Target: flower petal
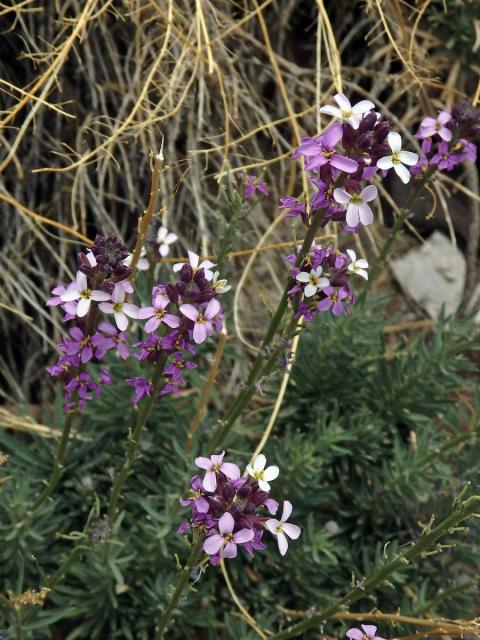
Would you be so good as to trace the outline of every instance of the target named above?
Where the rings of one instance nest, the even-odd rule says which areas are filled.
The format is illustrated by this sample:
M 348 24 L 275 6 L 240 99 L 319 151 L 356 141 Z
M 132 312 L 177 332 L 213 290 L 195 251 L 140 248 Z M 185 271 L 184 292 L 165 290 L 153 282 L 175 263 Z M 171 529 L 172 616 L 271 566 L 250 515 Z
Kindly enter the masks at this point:
M 73 288 L 66 291 L 60 295 L 60 299 L 64 302 L 70 302 L 76 300 L 80 297 L 80 293 L 78 289 L 77 288 Z
M 359 214 L 360 222 L 365 226 L 370 224 L 374 221 L 374 216 L 372 210 L 368 204 L 363 203 L 359 205 Z
M 376 186 L 374 185 L 368 185 L 361 191 L 360 196 L 365 202 L 369 202 L 375 199 L 378 195 L 378 190 Z
M 225 462 L 221 464 L 220 471 L 225 474 L 228 478 L 232 480 L 236 480 L 240 478 L 241 473 L 239 467 L 233 463 Z
M 335 188 L 333 192 L 333 196 L 335 201 L 341 204 L 347 204 L 349 203 L 351 199 L 351 195 L 343 188 Z
M 404 184 L 406 184 L 410 181 L 411 177 L 410 171 L 404 165 L 400 163 L 396 163 L 394 166 L 394 169 L 397 174 L 400 178 Z
M 354 173 L 358 168 L 358 163 L 354 160 L 350 158 L 346 157 L 340 155 L 335 153 L 330 160 L 330 164 L 334 167 L 343 171 L 347 173 Z
M 114 310 L 114 315 L 115 321 L 117 326 L 120 331 L 125 331 L 128 327 L 128 319 L 126 315 L 122 312 L 115 312 Z
M 220 517 L 218 524 L 219 530 L 222 535 L 224 535 L 232 532 L 235 524 L 235 521 L 233 517 L 230 513 L 226 512 Z
M 359 629 L 357 628 L 350 628 L 346 633 L 347 637 L 351 639 L 352 640 L 363 640 L 364 633 Z
M 341 118 L 342 116 L 342 111 L 338 108 L 331 105 L 326 105 L 322 107 L 319 109 L 320 113 L 330 115 L 334 117 L 338 117 Z
M 390 147 L 393 153 L 397 153 L 400 152 L 402 145 L 402 140 L 400 134 L 396 132 L 390 132 L 387 137 L 387 140 Z
M 98 290 L 93 290 L 91 293 L 91 299 L 95 301 L 106 301 L 110 299 L 110 294 L 104 291 Z
M 309 282 L 310 278 L 310 273 L 306 272 L 301 272 L 296 276 L 296 280 L 300 282 L 305 282 L 303 283 Z
M 140 319 L 146 319 L 150 318 L 155 315 L 156 311 L 153 307 L 143 307 L 138 309 L 138 313 L 137 318 Z
M 263 478 L 268 481 L 271 481 L 275 479 L 279 476 L 279 467 L 274 465 L 273 465 L 266 468 L 263 475 Z
M 209 470 L 212 468 L 213 464 L 210 458 L 208 458 L 200 456 L 200 457 L 195 458 L 195 465 L 202 469 Z
M 138 312 L 139 310 L 137 305 L 132 304 L 128 303 L 124 303 L 122 306 L 122 311 L 128 316 L 132 318 L 137 319 L 138 317 Z
M 91 299 L 89 298 L 81 298 L 78 303 L 77 307 L 76 314 L 79 317 L 83 317 L 87 315 L 89 311 L 91 303 Z
M 312 297 L 317 292 L 317 288 L 315 285 L 311 284 L 307 284 L 307 285 L 304 290 L 304 293 L 305 297 Z
M 193 337 L 195 344 L 199 344 L 203 343 L 206 339 L 207 335 L 207 331 L 204 323 L 198 323 L 196 322 L 193 329 Z
M 362 115 L 367 112 L 372 110 L 376 107 L 375 106 L 373 102 L 369 100 L 361 100 L 353 106 L 351 110 L 354 114 L 358 115 Z
M 280 553 L 283 557 L 285 555 L 288 549 L 288 541 L 286 535 L 281 532 L 277 534 L 277 538 L 278 546 Z
M 197 320 L 199 316 L 199 312 L 198 311 L 193 305 L 189 304 L 182 304 L 179 308 L 180 312 L 185 316 L 191 320 L 195 321 Z
M 209 319 L 209 320 L 213 318 L 217 315 L 220 310 L 221 306 L 219 302 L 219 301 L 214 298 L 212 298 L 209 302 L 205 310 L 204 314 L 205 318 Z
M 301 533 L 301 528 L 297 525 L 290 523 L 287 522 L 282 525 L 284 531 L 286 535 L 292 539 L 298 539 Z
M 233 541 L 237 544 L 239 544 L 251 541 L 254 537 L 254 530 L 245 528 L 233 534 Z
M 393 165 L 392 156 L 384 156 L 377 161 L 377 167 L 383 170 L 387 170 L 393 167 Z
M 353 227 L 357 226 L 359 223 L 359 205 L 357 204 L 350 203 L 347 208 L 346 221 L 348 226 Z
M 204 541 L 203 549 L 208 555 L 212 555 L 218 552 L 224 543 L 224 537 L 218 534 L 214 534 L 206 538 L 205 543 Z
M 258 479 L 258 485 L 261 490 L 267 492 L 269 492 L 271 487 L 269 483 L 263 479 Z
M 333 98 L 335 101 L 339 106 L 342 111 L 352 111 L 351 103 L 350 102 L 348 98 L 342 93 L 338 93 L 333 96 Z
M 264 454 L 258 454 L 254 460 L 253 464 L 253 468 L 257 471 L 263 471 L 265 467 L 266 463 L 266 458 Z
M 266 520 L 265 525 L 266 527 L 272 534 L 277 535 L 277 527 L 279 526 L 280 522 L 279 520 L 273 518 Z
M 237 555 L 237 547 L 235 543 L 233 542 L 227 542 L 224 548 L 220 553 L 221 557 L 226 558 L 235 558 Z
M 417 164 L 418 160 L 418 154 L 412 152 L 406 151 L 400 151 L 399 156 L 399 160 L 400 158 L 401 162 L 407 165 L 413 166 Z
M 372 625 L 364 625 L 362 624 L 361 626 L 362 628 L 365 632 L 368 637 L 373 638 L 375 635 L 377 628 L 376 626 Z
M 286 500 L 285 502 L 284 500 L 283 510 L 281 520 L 282 523 L 286 521 L 287 521 L 291 514 L 293 509 L 291 502 Z
M 203 480 L 203 486 L 206 491 L 211 492 L 215 491 L 217 483 L 216 475 L 214 471 L 208 471 L 205 475 L 205 476 Z

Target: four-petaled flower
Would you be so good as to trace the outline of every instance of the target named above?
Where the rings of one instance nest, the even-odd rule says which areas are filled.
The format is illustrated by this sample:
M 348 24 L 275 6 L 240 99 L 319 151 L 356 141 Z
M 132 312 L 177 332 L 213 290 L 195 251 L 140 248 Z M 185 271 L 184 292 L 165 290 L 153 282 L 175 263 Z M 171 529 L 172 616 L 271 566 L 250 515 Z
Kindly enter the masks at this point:
M 246 469 L 249 475 L 256 479 L 261 490 L 268 492 L 270 491 L 270 485 L 268 481 L 276 479 L 279 474 L 279 467 L 274 465 L 267 467 L 265 470 L 266 458 L 263 454 L 259 454 L 254 460 L 252 465 L 247 465 Z
M 117 326 L 120 331 L 125 331 L 129 325 L 128 317 L 136 319 L 138 316 L 138 307 L 133 304 L 124 302 L 125 298 L 125 292 L 122 286 L 118 285 L 115 285 L 111 298 L 112 302 L 102 302 L 99 306 L 104 313 L 110 314 L 114 314 L 115 321 Z
M 221 472 L 228 478 L 232 480 L 236 480 L 240 478 L 240 470 L 237 465 L 222 461 L 226 451 L 224 451 L 218 455 L 213 455 L 209 458 L 203 457 L 197 457 L 195 460 L 195 465 L 207 471 L 203 480 L 203 486 L 205 490 L 211 492 L 215 491 L 217 483 L 217 475 Z
M 365 625 L 361 625 L 363 631 L 357 628 L 352 628 L 346 631 L 346 636 L 352 640 L 385 640 L 385 639 L 376 635 L 377 626 L 371 625 Z
M 170 303 L 170 302 L 167 296 L 158 293 L 153 300 L 153 306 L 141 308 L 138 311 L 138 319 L 145 319 L 149 318 L 145 325 L 145 330 L 147 333 L 151 333 L 155 331 L 161 323 L 163 323 L 172 328 L 177 328 L 180 324 L 180 319 L 175 315 L 166 312 L 166 310 Z
M 207 537 L 203 546 L 204 551 L 209 555 L 214 555 L 219 553 L 220 557 L 227 558 L 235 558 L 237 555 L 237 544 L 243 544 L 251 541 L 254 537 L 254 530 L 246 528 L 241 529 L 237 532 L 233 532 L 235 521 L 233 517 L 230 513 L 226 512 L 220 518 L 218 522 L 219 533 L 215 533 Z
M 343 93 L 336 93 L 333 98 L 339 107 L 327 105 L 320 108 L 320 113 L 327 114 L 341 119 L 349 123 L 354 129 L 358 129 L 361 120 L 364 114 L 368 113 L 375 108 L 374 103 L 368 100 L 363 100 L 352 106 L 348 98 Z
M 350 258 L 351 262 L 348 266 L 347 270 L 360 276 L 366 280 L 368 280 L 368 272 L 365 270 L 369 267 L 367 259 L 356 259 L 356 251 L 348 249 L 346 251 Z
M 370 207 L 367 203 L 373 200 L 377 197 L 378 193 L 376 186 L 372 185 L 368 185 L 359 193 L 350 194 L 343 188 L 338 188 L 334 189 L 333 196 L 336 202 L 347 206 L 346 221 L 350 227 L 355 227 L 360 223 L 364 225 L 372 224 L 374 218 L 373 213 Z
M 71 302 L 77 300 L 76 315 L 79 317 L 83 317 L 88 314 L 92 300 L 97 301 L 104 301 L 109 300 L 110 296 L 107 292 L 99 290 L 92 290 L 88 287 L 87 276 L 79 270 L 76 275 L 75 283 L 67 287 L 66 291 L 60 294 L 60 299 L 64 302 Z
M 418 160 L 418 154 L 411 152 L 402 150 L 402 143 L 401 136 L 396 132 L 390 132 L 387 137 L 388 143 L 392 151 L 392 155 L 381 157 L 377 163 L 377 167 L 383 170 L 387 170 L 393 167 L 395 171 L 402 181 L 402 182 L 406 184 L 410 181 L 411 175 L 409 170 L 405 165 L 413 166 L 417 164 Z
M 200 262 L 200 256 L 189 250 L 188 253 L 189 259 L 189 263 L 192 269 L 194 274 L 200 269 L 203 269 L 204 272 L 204 276 L 207 281 L 212 281 L 214 274 L 210 269 L 216 265 L 207 259 Z M 185 263 L 182 262 L 174 264 L 173 269 L 174 272 L 177 272 L 181 271 Z
M 191 483 L 191 490 L 190 495 L 188 499 L 180 499 L 180 504 L 183 506 L 187 506 L 193 504 L 199 513 L 207 513 L 209 510 L 209 503 L 202 493 L 204 489 L 200 480 L 199 476 L 193 476 Z
M 217 299 L 212 298 L 203 312 L 200 312 L 197 308 L 190 304 L 186 304 L 180 305 L 179 309 L 182 314 L 194 322 L 193 335 L 193 339 L 195 343 L 199 344 L 205 341 L 207 337 L 213 335 L 213 326 L 211 321 L 219 312 L 221 308 L 220 304 Z
M 451 119 L 451 115 L 449 111 L 443 109 L 439 114 L 437 118 L 427 117 L 423 119 L 420 125 L 420 136 L 424 138 L 430 137 L 437 134 L 445 141 L 448 142 L 453 138 L 453 132 L 445 126 Z
M 162 257 L 164 257 L 168 255 L 170 249 L 170 245 L 178 239 L 176 234 L 169 232 L 164 226 L 160 226 L 157 232 L 156 242 L 159 246 L 159 252 Z
M 348 292 L 342 287 L 339 289 L 329 286 L 322 290 L 326 297 L 320 301 L 317 307 L 319 311 L 325 311 L 331 308 L 333 315 L 338 316 L 347 308 L 347 300 L 349 296 Z
M 327 287 L 330 283 L 327 277 L 321 277 L 323 269 L 322 265 L 317 267 L 310 272 L 300 272 L 296 277 L 296 281 L 303 283 L 308 283 L 304 289 L 304 293 L 305 297 L 310 297 L 314 295 L 320 289 Z
M 265 524 L 268 530 L 277 537 L 278 548 L 282 556 L 286 554 L 288 547 L 288 543 L 287 536 L 294 540 L 300 536 L 301 532 L 301 528 L 297 525 L 286 522 L 290 516 L 293 508 L 291 503 L 288 501 L 284 501 L 282 516 L 280 520 L 272 518 L 267 520 Z
M 218 271 L 214 273 L 212 284 L 213 288 L 217 294 L 222 294 L 227 292 L 231 289 L 231 285 L 227 284 L 227 279 L 219 279 L 220 274 Z
M 308 171 L 318 171 L 322 166 L 330 164 L 334 168 L 347 173 L 355 173 L 358 168 L 358 164 L 355 160 L 341 155 L 335 151 L 335 147 L 342 138 L 343 134 L 342 126 L 339 124 L 334 124 L 329 127 L 319 136 L 315 138 L 303 138 L 300 145 L 292 155 L 292 160 L 303 155 L 305 158 L 305 166 Z

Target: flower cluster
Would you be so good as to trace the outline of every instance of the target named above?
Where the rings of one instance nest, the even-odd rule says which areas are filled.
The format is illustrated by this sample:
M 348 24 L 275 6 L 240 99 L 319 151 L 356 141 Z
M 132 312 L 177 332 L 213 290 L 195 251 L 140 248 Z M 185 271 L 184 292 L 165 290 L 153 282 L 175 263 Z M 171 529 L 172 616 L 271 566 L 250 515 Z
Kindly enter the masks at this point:
M 166 356 L 160 395 L 175 393 L 184 385 L 183 370 L 196 367 L 195 363 L 187 361 L 185 354 L 195 355 L 195 345 L 203 342 L 216 331 L 222 329 L 222 309 L 216 297 L 231 288 L 210 269 L 216 265 L 208 260 L 201 262 L 196 254 L 189 252 L 189 262 L 176 264 L 173 269 L 178 279 L 177 283 L 159 284 L 153 287 L 150 306 L 139 306 L 127 301 L 127 294 L 134 294 L 133 285 L 128 278 L 131 273 L 128 250 L 118 238 L 97 236 L 91 250 L 78 255 L 79 268 L 75 280 L 67 285 L 58 285 L 47 302 L 48 306 L 60 306 L 65 313 L 65 320 L 74 322 L 67 335 L 58 346 L 61 353 L 56 365 L 46 368 L 50 375 L 61 377 L 65 384 L 65 410 L 83 409 L 87 401 L 101 394 L 101 384 L 111 384 L 110 377 L 104 369 L 96 380 L 86 368 L 89 363 L 102 360 L 109 350 L 115 350 L 121 359 L 125 360 L 133 353 L 129 343 L 129 326 L 132 320 L 145 320 L 146 339 L 134 345 L 136 358 L 157 364 L 162 354 Z M 152 395 L 153 383 L 146 378 L 137 377 L 126 380 L 134 389 L 134 404 L 145 395 Z M 165 247 L 172 241 L 171 235 L 162 234 Z M 113 322 L 107 322 L 105 316 L 112 318 Z
M 437 117 L 427 117 L 422 120 L 416 137 L 422 141 L 422 155 L 414 171 L 417 175 L 421 175 L 430 167 L 443 171 L 450 171 L 457 165 L 465 160 L 475 162 L 477 155 L 477 147 L 475 143 L 480 139 L 480 110 L 473 107 L 467 102 L 461 102 L 453 107 L 451 111 L 445 109 L 440 111 Z
M 399 134 L 391 131 L 390 124 L 374 111 L 374 105 L 371 101 L 363 100 L 353 106 L 344 94 L 337 94 L 333 97 L 338 106 L 327 106 L 320 108 L 321 112 L 335 117 L 341 121 L 330 125 L 320 136 L 303 138 L 300 145 L 292 155 L 293 160 L 303 156 L 305 169 L 310 174 L 309 179 L 316 191 L 307 204 L 289 195 L 281 199 L 280 208 L 286 209 L 286 217 L 300 216 L 306 225 L 309 216 L 321 211 L 323 218 L 322 225 L 330 221 L 345 222 L 344 230 L 357 232 L 362 225 L 373 223 L 373 213 L 368 203 L 377 197 L 377 187 L 368 183 L 379 170 L 384 173 L 392 167 L 405 184 L 410 180 L 410 170 L 406 167 L 416 165 L 418 158 L 417 154 L 403 150 Z
M 349 279 L 352 274 L 356 274 L 368 280 L 368 262 L 364 259 L 357 259 L 355 251 L 349 250 L 345 253 L 335 250 L 333 246 L 325 247 L 314 243 L 300 267 L 295 266 L 296 258 L 295 253 L 284 258 L 292 267 L 290 273 L 295 284 L 289 291 L 289 296 L 296 313 L 296 317 L 303 317 L 308 321 L 312 320 L 314 315 L 321 312 L 330 311 L 336 316 L 349 311 L 351 306 L 355 301 L 355 295 L 349 283 Z
M 276 514 L 280 504 L 269 496 L 270 482 L 280 474 L 277 466 L 266 467 L 266 460 L 263 454 L 257 455 L 252 465 L 248 465 L 246 471 L 247 475 L 242 478 L 239 467 L 235 464 L 224 461 L 225 452 L 207 458 L 197 457 L 194 463 L 205 472 L 203 480 L 197 475 L 192 478 L 189 498 L 179 500 L 181 505 L 191 509 L 191 518 L 180 525 L 179 533 L 184 533 L 190 529 L 196 530 L 203 538 L 203 549 L 208 556 L 212 565 L 216 565 L 221 558 L 235 558 L 240 546 L 249 554 L 265 549 L 263 534 L 266 530 L 276 537 L 280 553 L 284 556 L 288 548 L 288 538 L 297 539 L 301 532 L 300 526 L 287 522 L 293 508 L 289 501 L 284 502 L 281 520 L 269 517 Z

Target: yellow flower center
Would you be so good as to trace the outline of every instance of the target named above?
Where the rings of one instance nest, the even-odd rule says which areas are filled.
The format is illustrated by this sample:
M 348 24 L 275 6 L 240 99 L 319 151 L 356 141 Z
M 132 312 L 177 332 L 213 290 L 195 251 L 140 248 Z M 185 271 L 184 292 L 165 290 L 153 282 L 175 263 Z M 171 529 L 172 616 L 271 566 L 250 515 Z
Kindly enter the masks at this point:
M 326 158 L 330 158 L 332 157 L 334 152 L 332 151 L 326 150 L 328 149 L 324 149 L 323 148 L 322 153 Z
M 363 201 L 359 194 L 354 194 L 352 195 L 351 196 L 351 203 L 358 205 L 362 203 Z
M 90 289 L 86 289 L 80 292 L 80 297 L 87 299 L 90 299 L 91 297 L 91 291 Z
M 342 111 L 342 114 L 343 118 L 350 118 L 352 116 L 352 112 L 350 111 Z
M 122 308 L 123 304 L 119 302 L 118 302 L 113 305 L 113 311 L 118 313 L 122 311 Z
M 400 158 L 398 153 L 393 153 L 392 158 L 391 157 L 392 161 L 393 164 L 397 164 L 401 162 Z
M 226 543 L 233 541 L 233 535 L 232 533 L 228 533 L 224 535 L 224 539 Z
M 441 129 L 441 125 L 438 123 L 436 123 L 435 126 L 435 130 L 438 131 Z
M 155 314 L 156 318 L 161 320 L 164 316 L 165 315 L 165 311 L 163 310 L 156 310 Z
M 90 336 L 86 336 L 80 343 L 82 347 L 84 347 L 88 345 L 90 340 Z
M 315 274 L 311 274 L 309 278 L 309 283 L 315 286 L 318 284 L 318 280 L 316 275 Z
M 254 471 L 253 477 L 258 480 L 264 479 L 263 478 L 263 476 L 264 474 L 262 470 L 257 470 L 259 471 Z
M 283 533 L 284 529 L 282 525 L 283 524 L 279 524 L 276 529 L 277 534 Z

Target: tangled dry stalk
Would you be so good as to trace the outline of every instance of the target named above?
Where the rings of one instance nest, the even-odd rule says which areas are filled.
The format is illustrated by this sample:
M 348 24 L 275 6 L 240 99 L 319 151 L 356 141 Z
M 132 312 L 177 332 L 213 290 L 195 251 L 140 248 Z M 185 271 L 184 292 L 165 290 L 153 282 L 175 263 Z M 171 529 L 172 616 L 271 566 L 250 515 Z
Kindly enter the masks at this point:
M 120 234 L 133 248 L 138 221 L 149 185 L 149 152 L 164 143 L 165 165 L 160 176 L 161 200 L 154 215 L 181 237 L 181 252 L 193 245 L 207 255 L 214 247 L 224 206 L 221 193 L 228 177 L 238 171 L 264 172 L 272 195 L 268 202 L 256 207 L 249 219 L 250 231 L 242 242 L 245 252 L 230 260 L 231 277 L 240 282 L 235 301 L 235 330 L 248 349 L 246 334 L 253 335 L 264 320 L 264 309 L 248 319 L 240 311 L 253 283 L 259 298 L 269 299 L 280 287 L 279 253 L 273 250 L 251 253 L 247 250 L 288 240 L 291 233 L 278 215 L 276 204 L 281 195 L 298 193 L 309 185 L 301 184 L 296 165 L 289 160 L 291 148 L 303 135 L 317 132 L 322 126 L 317 106 L 334 90 L 342 89 L 373 99 L 415 145 L 410 132 L 424 112 L 473 92 L 459 66 L 451 64 L 423 19 L 431 0 L 409 5 L 398 0 L 359 2 L 352 10 L 351 3 L 297 0 L 252 2 L 197 0 L 86 0 L 25 1 L 0 4 L 1 47 L 0 66 L 0 196 L 3 224 L 0 314 L 4 338 L 0 366 L 4 382 L 1 394 L 10 401 L 37 402 L 47 397 L 42 368 L 62 329 L 43 304 L 50 288 L 71 274 L 71 245 L 84 246 L 97 230 Z M 383 233 L 381 222 L 368 232 L 368 245 L 358 249 L 373 256 Z M 457 186 L 446 181 L 437 185 L 437 200 L 452 229 L 444 195 Z M 238 372 L 234 370 L 230 384 L 234 385 Z M 479 197 L 470 191 L 472 202 Z

